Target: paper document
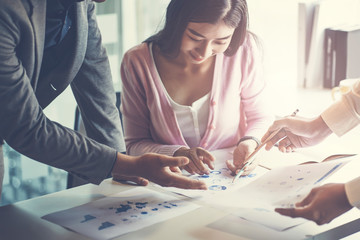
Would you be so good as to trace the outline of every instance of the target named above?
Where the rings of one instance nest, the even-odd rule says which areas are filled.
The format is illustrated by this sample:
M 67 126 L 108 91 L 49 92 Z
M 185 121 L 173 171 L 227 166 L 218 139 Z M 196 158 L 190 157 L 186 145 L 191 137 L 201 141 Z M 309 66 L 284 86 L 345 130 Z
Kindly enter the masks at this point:
M 240 208 L 231 214 L 210 224 L 209 227 L 220 230 L 226 232 L 230 232 L 234 229 L 228 228 L 232 225 L 229 224 L 234 222 L 240 222 L 244 220 L 251 222 L 254 225 L 261 225 L 267 228 L 278 231 L 283 231 L 309 221 L 303 218 L 292 218 L 285 216 L 279 214 L 272 209 L 258 208 Z
M 334 158 L 349 157 L 357 154 L 356 153 L 352 154 L 341 154 L 331 153 L 329 156 L 329 150 L 325 151 L 322 149 L 318 149 L 314 148 L 312 149 L 308 148 L 304 149 L 297 149 L 296 151 L 289 153 L 284 153 L 280 152 L 277 148 L 274 148 L 269 151 L 263 151 L 259 153 L 257 157 L 259 161 L 260 166 L 263 166 L 268 168 L 273 169 L 286 166 L 297 165 L 309 162 L 321 162 L 327 159 L 331 158 L 336 159 Z
M 97 200 L 80 206 L 46 215 L 42 218 L 65 227 L 94 239 L 110 239 L 126 233 L 138 230 L 159 222 L 175 217 L 193 210 L 200 206 L 190 202 L 181 200 L 173 196 L 148 189 L 144 187 L 138 187 L 133 189 L 118 193 L 114 195 Z
M 226 202 L 226 204 L 236 207 L 247 208 L 245 207 L 252 208 L 258 207 L 270 209 L 276 207 L 292 207 L 297 202 L 304 198 L 310 191 L 313 188 L 320 185 L 330 176 L 351 160 L 351 158 L 345 158 L 327 162 L 299 165 L 288 166 L 271 170 L 261 177 L 232 193 L 232 198 L 221 199 Z
M 264 168 L 258 166 L 247 176 L 242 176 L 233 183 L 234 176 L 231 171 L 227 168 L 225 161 L 233 158 L 232 154 L 232 150 L 226 151 L 222 150 L 212 152 L 216 159 L 215 164 L 215 169 L 211 171 L 209 175 L 188 175 L 189 178 L 200 180 L 205 182 L 209 190 L 191 190 L 175 188 L 171 187 L 166 189 L 173 192 L 187 196 L 192 198 L 196 198 L 206 202 L 211 203 L 215 196 L 224 196 L 248 184 L 267 172 L 269 171 Z M 221 201 L 218 203 L 221 204 Z
M 327 162 L 299 165 L 288 166 L 271 170 L 247 185 L 238 189 L 230 195 L 231 197 L 222 198 L 218 197 L 212 201 L 217 202 L 222 202 L 223 205 L 231 206 L 238 209 L 228 216 L 211 224 L 210 227 L 227 232 L 231 232 L 234 230 L 228 225 L 235 220 L 239 222 L 245 220 L 265 226 L 276 231 L 283 231 L 308 221 L 303 218 L 292 218 L 278 214 L 274 210 L 275 207 L 293 207 L 295 203 L 303 199 L 313 188 L 322 184 L 328 178 L 350 161 L 353 158 L 349 157 L 347 158 L 334 160 Z

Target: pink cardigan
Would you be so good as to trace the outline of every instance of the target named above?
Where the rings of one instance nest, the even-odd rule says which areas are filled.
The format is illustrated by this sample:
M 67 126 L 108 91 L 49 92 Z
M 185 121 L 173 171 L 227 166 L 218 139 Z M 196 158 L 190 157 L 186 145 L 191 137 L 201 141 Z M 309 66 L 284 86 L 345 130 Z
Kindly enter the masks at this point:
M 242 136 L 254 136 L 260 139 L 272 122 L 274 117 L 269 111 L 265 98 L 265 82 L 262 76 L 262 59 L 253 38 L 248 38 L 235 55 L 230 57 L 223 54 L 217 54 L 216 59 L 212 89 L 210 95 L 208 127 L 198 146 L 210 151 L 228 147 L 235 146 Z M 125 139 L 128 155 L 140 155 L 147 152 L 154 152 L 172 156 L 175 151 L 181 147 L 187 145 L 182 135 L 174 113 L 158 73 L 147 43 L 142 43 L 125 53 L 121 66 L 121 74 L 123 85 L 121 109 L 123 116 Z

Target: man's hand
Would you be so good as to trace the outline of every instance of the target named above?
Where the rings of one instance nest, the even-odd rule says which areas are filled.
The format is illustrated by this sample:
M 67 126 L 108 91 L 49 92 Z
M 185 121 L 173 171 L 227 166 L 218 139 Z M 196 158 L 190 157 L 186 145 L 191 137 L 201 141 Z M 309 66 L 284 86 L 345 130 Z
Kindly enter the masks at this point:
M 344 184 L 327 184 L 313 189 L 307 197 L 300 202 L 296 204 L 296 208 L 278 208 L 274 210 L 283 215 L 289 216 L 294 218 L 299 217 L 305 218 L 313 221 L 320 225 L 328 223 L 335 218 L 351 209 L 352 207 L 349 202 L 346 195 L 345 188 Z
M 186 177 L 181 174 L 179 167 L 183 167 L 189 163 L 189 159 L 185 157 L 173 157 L 152 153 L 145 154 L 141 156 L 134 157 L 118 153 L 117 159 L 114 167 L 112 171 L 113 178 L 116 179 L 132 181 L 140 185 L 147 185 L 149 180 L 150 181 L 166 187 L 176 187 L 186 189 L 199 189 L 206 190 L 207 188 L 204 182 Z

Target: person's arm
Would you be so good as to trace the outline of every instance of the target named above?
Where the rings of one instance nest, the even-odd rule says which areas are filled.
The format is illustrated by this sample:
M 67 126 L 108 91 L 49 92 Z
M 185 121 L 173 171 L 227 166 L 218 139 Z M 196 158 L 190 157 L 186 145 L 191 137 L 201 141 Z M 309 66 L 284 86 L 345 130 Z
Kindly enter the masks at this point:
M 327 125 L 337 136 L 341 136 L 348 132 L 360 123 L 360 79 L 355 82 L 351 90 L 347 93 L 343 95 L 340 100 L 332 104 L 329 108 L 324 111 L 321 115 Z
M 243 47 L 242 66 L 241 65 L 242 70 L 241 93 L 241 107 L 242 107 L 246 117 L 246 128 L 243 136 L 251 136 L 260 139 L 265 131 L 274 119 L 274 116 L 270 109 L 268 90 L 266 80 L 263 74 L 263 62 L 260 42 L 250 33 Z
M 298 116 L 296 117 L 289 116 L 275 121 L 269 128 L 266 134 L 262 137 L 262 141 L 265 141 L 271 134 L 272 132 L 282 129 L 274 137 L 267 142 L 265 149 L 270 150 L 279 140 L 279 150 L 283 152 L 290 152 L 297 148 L 302 148 L 312 146 L 317 144 L 322 141 L 329 136 L 332 132 L 323 120 L 321 116 L 319 116 L 313 119 L 303 118 Z
M 165 114 L 174 114 L 169 110 L 165 113 L 161 111 L 162 116 L 157 116 L 159 119 L 151 119 L 150 107 L 156 111 L 163 104 L 154 91 L 155 86 L 149 86 L 152 79 L 151 67 L 145 54 L 143 49 L 136 48 L 125 53 L 121 66 L 122 91 L 121 109 L 123 116 L 124 128 L 127 151 L 130 155 L 140 155 L 147 152 L 151 152 L 173 156 L 176 151 L 185 145 L 170 144 L 162 144 L 154 139 L 154 135 L 163 134 L 156 131 L 153 125 L 158 124 L 162 124 L 157 120 L 172 117 L 172 116 L 165 117 Z M 168 132 L 173 131 L 173 129 L 167 129 L 162 132 Z M 169 136 L 161 136 L 168 140 Z M 160 126 L 165 128 L 168 126 Z
M 348 200 L 351 205 L 360 209 L 360 194 L 359 196 L 360 188 L 360 177 L 358 177 L 346 183 L 345 184 L 345 189 Z
M 354 85 L 351 91 L 342 96 L 341 100 L 333 104 L 328 108 L 319 116 L 313 119 L 309 119 L 297 117 L 288 117 L 275 121 L 269 128 L 266 134 L 262 138 L 263 141 L 273 132 L 281 128 L 283 129 L 267 143 L 266 148 L 268 151 L 277 142 L 282 139 L 279 143 L 279 149 L 284 152 L 290 152 L 296 148 L 312 146 L 322 141 L 333 132 L 339 136 L 344 134 L 349 131 L 360 123 L 360 79 Z
M 108 57 L 105 49 L 102 44 L 101 34 L 96 21 L 94 3 L 90 2 L 88 6 L 87 21 L 81 21 L 81 27 L 88 29 L 88 34 L 87 42 L 81 44 L 86 44 L 86 51 L 84 60 L 80 69 L 71 85 L 75 97 L 80 108 L 82 120 L 83 120 L 87 136 L 96 141 L 113 148 L 120 152 L 126 152 L 119 111 L 116 105 L 116 99 Z
M 234 158 L 232 162 L 228 160 L 227 165 L 230 170 L 234 172 L 243 166 L 244 162 L 259 144 L 260 138 L 269 125 L 270 125 L 274 118 L 270 110 L 267 99 L 266 84 L 263 74 L 262 54 L 261 54 L 258 43 L 253 35 L 250 33 L 240 50 L 242 51 L 241 60 L 242 78 L 240 88 L 241 105 L 240 109 L 245 115 L 244 120 L 246 121 L 245 125 L 244 134 L 245 138 L 241 139 L 234 151 Z M 246 168 L 245 174 L 249 173 L 258 165 L 255 163 Z
M 99 183 L 109 175 L 116 159 L 116 150 L 95 142 L 70 129 L 48 119 L 45 115 L 35 95 L 34 89 L 36 85 L 35 83 L 39 79 L 29 79 L 28 74 L 33 73 L 29 63 L 35 55 L 26 47 L 27 41 L 31 41 L 31 38 L 25 41 L 25 37 L 28 32 L 22 30 L 27 28 L 30 33 L 33 28 L 30 22 L 24 20 L 27 16 L 16 14 L 21 13 L 21 6 L 14 6 L 20 1 L 14 1 L 14 5 L 10 4 L 4 4 L 0 10 L 0 123 L 0 136 L 13 148 L 17 151 L 37 161 L 75 173 L 79 176 L 93 183 Z

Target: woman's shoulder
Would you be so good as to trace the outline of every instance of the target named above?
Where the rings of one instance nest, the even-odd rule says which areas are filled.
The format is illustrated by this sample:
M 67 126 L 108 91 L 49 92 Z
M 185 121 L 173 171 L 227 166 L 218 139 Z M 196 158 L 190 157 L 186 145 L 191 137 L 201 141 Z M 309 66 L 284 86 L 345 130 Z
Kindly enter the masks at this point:
M 243 45 L 243 49 L 249 53 L 247 54 L 253 55 L 258 57 L 262 57 L 264 49 L 263 50 L 263 45 L 262 41 L 260 37 L 253 33 L 249 32 L 246 37 Z
M 142 59 L 146 59 L 150 57 L 149 48 L 149 44 L 144 42 L 131 48 L 125 52 L 124 57 L 124 59 L 131 60 L 138 59 L 138 60 Z
M 247 58 L 258 57 L 262 57 L 263 48 L 262 47 L 261 39 L 256 35 L 254 33 L 248 32 L 244 40 L 243 44 L 242 44 L 234 55 L 235 58 L 239 57 L 242 58 L 245 56 L 249 57 Z

